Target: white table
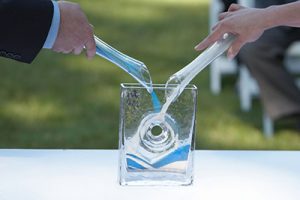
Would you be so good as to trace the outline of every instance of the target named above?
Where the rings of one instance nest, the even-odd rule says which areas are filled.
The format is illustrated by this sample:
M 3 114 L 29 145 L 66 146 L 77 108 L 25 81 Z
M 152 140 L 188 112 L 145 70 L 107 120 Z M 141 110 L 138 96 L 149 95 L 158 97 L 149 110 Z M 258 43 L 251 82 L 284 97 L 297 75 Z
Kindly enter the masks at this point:
M 155 200 L 159 199 L 172 200 L 222 200 L 226 199 L 233 200 L 300 200 L 300 152 L 280 151 L 196 151 L 195 168 L 195 180 L 193 186 L 181 187 L 150 187 L 119 186 L 117 181 L 118 171 L 118 150 L 0 150 L 0 200 L 105 200 L 114 199 L 119 200 L 123 199 L 130 200 Z

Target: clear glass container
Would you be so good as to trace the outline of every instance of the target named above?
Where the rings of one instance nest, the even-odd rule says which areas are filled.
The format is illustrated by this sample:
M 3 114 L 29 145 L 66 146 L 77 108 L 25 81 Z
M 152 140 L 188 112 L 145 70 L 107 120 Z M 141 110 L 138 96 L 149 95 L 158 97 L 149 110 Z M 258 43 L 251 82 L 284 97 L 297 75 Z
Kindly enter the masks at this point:
M 146 89 L 142 86 L 138 84 L 121 84 L 120 118 L 119 137 L 119 183 L 122 185 L 190 185 L 193 181 L 193 154 L 195 146 L 195 129 L 197 90 L 196 86 L 192 85 L 188 85 L 177 99 L 171 104 L 163 117 L 158 117 L 159 113 L 153 104 L 153 99 Z M 173 89 L 169 85 L 167 89 L 163 84 L 153 84 L 153 89 L 162 105 L 166 102 L 165 98 L 166 90 Z

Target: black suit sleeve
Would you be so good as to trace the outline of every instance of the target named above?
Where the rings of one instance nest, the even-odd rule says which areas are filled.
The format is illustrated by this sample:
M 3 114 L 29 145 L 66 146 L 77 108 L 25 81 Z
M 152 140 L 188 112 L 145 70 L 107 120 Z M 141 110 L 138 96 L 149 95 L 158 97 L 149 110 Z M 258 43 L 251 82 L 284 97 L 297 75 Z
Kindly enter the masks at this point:
M 53 3 L 49 0 L 0 0 L 0 56 L 1 56 L 28 63 L 31 63 L 37 55 L 43 46 L 48 34 L 51 25 L 53 14 Z

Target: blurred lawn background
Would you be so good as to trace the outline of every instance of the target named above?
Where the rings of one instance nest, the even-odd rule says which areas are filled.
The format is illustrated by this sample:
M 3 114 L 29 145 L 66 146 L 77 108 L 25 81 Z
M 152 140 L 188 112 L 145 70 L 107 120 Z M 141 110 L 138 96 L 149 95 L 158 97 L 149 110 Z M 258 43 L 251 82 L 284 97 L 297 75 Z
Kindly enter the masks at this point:
M 131 77 L 114 65 L 98 57 L 90 61 L 85 59 L 84 55 L 78 56 L 57 54 L 47 50 L 43 50 L 31 65 L 24 64 L 2 58 L 0 60 L 0 148 L 118 148 L 119 108 L 119 83 L 124 82 L 135 82 Z M 95 28 L 95 34 L 111 45 L 129 55 L 145 62 L 149 69 L 154 83 L 165 83 L 169 76 L 194 59 L 199 54 L 192 48 L 208 34 L 208 12 L 209 0 L 77 0 Z M 268 140 L 263 137 L 261 130 L 261 108 L 259 100 L 254 102 L 254 108 L 248 113 L 242 113 L 239 108 L 239 101 L 234 89 L 235 77 L 225 77 L 222 93 L 218 96 L 213 96 L 209 89 L 209 70 L 205 69 L 193 82 L 199 89 L 196 145 L 197 149 L 300 149 L 300 134 L 285 124 L 277 124 L 275 136 Z

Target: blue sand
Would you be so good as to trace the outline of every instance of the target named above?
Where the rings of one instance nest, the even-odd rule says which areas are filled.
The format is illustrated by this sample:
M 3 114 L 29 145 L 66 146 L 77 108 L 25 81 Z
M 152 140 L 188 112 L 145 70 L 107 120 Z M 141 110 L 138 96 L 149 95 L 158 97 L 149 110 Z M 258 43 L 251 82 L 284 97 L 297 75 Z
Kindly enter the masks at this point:
M 139 61 L 135 60 L 131 58 L 126 55 L 122 55 L 126 58 L 127 57 L 129 58 L 125 59 L 119 58 L 118 53 L 113 49 L 106 49 L 108 48 L 103 49 L 103 47 L 96 46 L 96 54 L 100 56 L 115 64 L 121 68 L 125 71 L 132 76 L 145 87 L 148 89 L 148 88 L 146 85 L 147 82 L 146 81 L 144 78 L 143 72 L 141 71 L 142 67 L 146 67 L 144 64 Z
M 129 169 L 147 169 L 145 167 L 134 161 L 128 158 L 126 159 L 127 161 L 127 165 Z
M 149 168 L 145 166 L 144 166 L 140 163 L 138 163 L 131 158 L 133 158 L 138 160 L 156 169 L 167 165 L 174 162 L 180 161 L 184 161 L 188 159 L 188 155 L 190 151 L 190 145 L 186 145 L 180 147 L 165 157 L 153 164 L 151 164 L 143 159 L 135 155 L 131 154 L 126 154 L 127 158 L 127 165 L 128 169 L 137 169 L 141 170 Z
M 153 91 L 151 94 L 152 102 L 154 110 L 154 111 L 158 113 L 159 111 L 160 113 L 161 108 L 161 104 L 155 92 Z

